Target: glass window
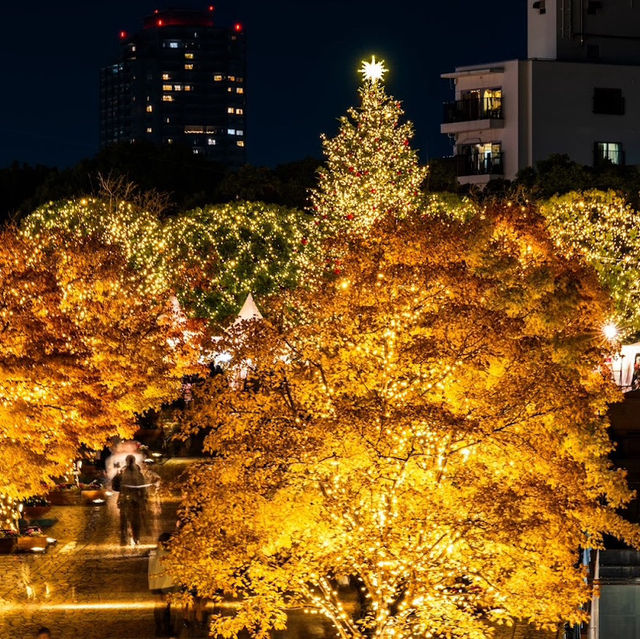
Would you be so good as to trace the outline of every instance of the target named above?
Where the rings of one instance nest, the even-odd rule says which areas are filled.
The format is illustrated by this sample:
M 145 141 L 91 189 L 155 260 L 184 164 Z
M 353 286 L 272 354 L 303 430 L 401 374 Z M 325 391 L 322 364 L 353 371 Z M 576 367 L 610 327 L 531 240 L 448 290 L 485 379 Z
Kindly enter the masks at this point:
M 228 107 L 227 109 L 227 113 L 232 114 L 235 112 L 235 108 L 233 107 Z
M 194 59 L 194 54 L 191 52 L 185 52 L 184 56 L 185 58 L 190 60 Z
M 223 77 L 223 76 L 219 74 L 215 74 L 217 75 L 214 75 L 214 81 L 219 82 L 217 81 L 222 81 Z
M 186 71 L 187 70 L 193 70 L 194 66 L 192 63 L 185 63 L 184 67 Z
M 241 136 L 243 135 L 243 130 L 241 130 L 237 129 L 236 131 L 236 135 Z
M 153 111 L 153 106 L 149 104 L 149 105 L 146 106 L 146 111 L 150 113 L 151 112 Z
M 198 125 L 185 125 L 184 130 L 185 134 L 200 134 L 204 133 L 204 126 Z
M 235 129 L 227 129 L 228 136 L 229 135 L 235 135 L 236 132 Z
M 243 115 L 243 113 L 244 113 L 242 108 L 237 108 L 235 112 L 238 115 Z
M 184 91 L 188 91 L 187 92 L 192 90 L 192 85 L 187 85 L 189 84 L 185 85 L 184 86 Z
M 615 142 L 595 142 L 595 154 L 594 163 L 596 164 L 609 163 L 617 165 L 624 165 L 624 153 L 622 144 Z
M 170 74 L 165 72 L 165 73 L 162 74 L 162 80 L 169 80 L 170 78 Z
M 228 77 L 229 81 L 234 82 L 235 82 L 236 79 L 235 76 L 230 76 Z
M 242 140 L 238 140 L 236 143 L 238 147 L 244 147 L 245 145 L 244 141 Z
M 237 87 L 236 89 L 236 93 L 241 94 L 245 93 L 244 92 L 244 89 L 241 87 Z
M 170 84 L 164 84 L 162 87 L 163 91 L 172 91 L 172 85 Z
M 210 145 L 216 145 L 216 140 L 213 138 L 208 138 L 207 140 L 207 144 Z
M 147 133 L 152 133 L 152 127 L 147 127 L 146 130 Z
M 181 91 L 183 87 L 182 86 L 181 84 L 176 84 L 172 86 L 175 91 Z
M 163 95 L 162 98 L 162 100 L 168 102 L 172 102 L 174 99 L 172 95 Z

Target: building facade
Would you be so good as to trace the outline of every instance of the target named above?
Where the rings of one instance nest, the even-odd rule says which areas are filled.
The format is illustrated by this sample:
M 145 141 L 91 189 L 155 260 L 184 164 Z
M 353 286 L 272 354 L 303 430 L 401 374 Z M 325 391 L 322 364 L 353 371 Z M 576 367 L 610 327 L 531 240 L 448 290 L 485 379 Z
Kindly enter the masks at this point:
M 460 183 L 483 184 L 494 178 L 514 179 L 518 171 L 556 153 L 568 154 L 575 162 L 588 165 L 606 162 L 617 164 L 640 164 L 640 2 L 625 0 L 528 0 L 528 59 L 461 67 L 441 76 L 454 82 L 455 100 L 445 105 L 441 132 L 452 138 Z
M 119 142 L 145 140 L 158 144 L 180 144 L 188 146 L 197 155 L 232 166 L 244 165 L 246 156 L 246 46 L 244 28 L 238 23 L 229 28 L 215 25 L 212 5 L 208 11 L 174 10 L 157 11 L 144 19 L 143 28 L 135 34 L 120 33 L 120 55 L 118 61 L 102 69 L 100 73 L 100 148 Z

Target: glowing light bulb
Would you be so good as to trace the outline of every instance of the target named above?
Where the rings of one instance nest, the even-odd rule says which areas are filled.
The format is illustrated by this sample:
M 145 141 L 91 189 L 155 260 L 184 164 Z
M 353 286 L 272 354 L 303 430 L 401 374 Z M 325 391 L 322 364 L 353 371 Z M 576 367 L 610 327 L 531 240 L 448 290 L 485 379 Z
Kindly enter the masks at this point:
M 610 341 L 613 341 L 617 339 L 619 335 L 619 330 L 615 323 L 609 322 L 603 326 L 602 331 L 606 339 Z

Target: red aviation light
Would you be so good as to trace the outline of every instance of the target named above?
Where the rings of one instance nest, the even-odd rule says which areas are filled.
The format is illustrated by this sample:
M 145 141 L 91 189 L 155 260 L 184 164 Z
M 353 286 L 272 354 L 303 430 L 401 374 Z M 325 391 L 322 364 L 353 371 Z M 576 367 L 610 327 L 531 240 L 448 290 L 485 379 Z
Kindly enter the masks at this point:
M 121 39 L 126 39 L 127 37 L 127 32 L 123 30 L 119 33 L 120 40 Z
M 208 10 L 210 11 L 208 12 L 213 12 L 215 8 L 214 5 L 209 5 Z
M 243 27 L 241 23 L 236 23 L 234 26 L 234 30 L 237 32 L 241 32 Z
M 158 19 L 156 23 L 158 27 L 159 26 L 160 27 L 164 25 L 164 21 L 162 19 Z

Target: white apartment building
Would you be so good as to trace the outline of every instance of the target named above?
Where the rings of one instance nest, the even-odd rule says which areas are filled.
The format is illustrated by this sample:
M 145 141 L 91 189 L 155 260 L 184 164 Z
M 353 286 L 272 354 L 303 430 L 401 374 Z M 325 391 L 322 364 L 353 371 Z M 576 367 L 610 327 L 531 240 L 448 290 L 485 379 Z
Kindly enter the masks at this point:
M 440 131 L 452 138 L 460 183 L 484 184 L 495 178 L 513 179 L 519 170 L 557 153 L 565 154 L 578 163 L 589 165 L 605 162 L 617 164 L 640 164 L 640 0 L 528 0 L 528 59 L 459 67 L 441 77 L 451 80 L 455 87 L 455 100 L 444 105 L 444 116 Z

